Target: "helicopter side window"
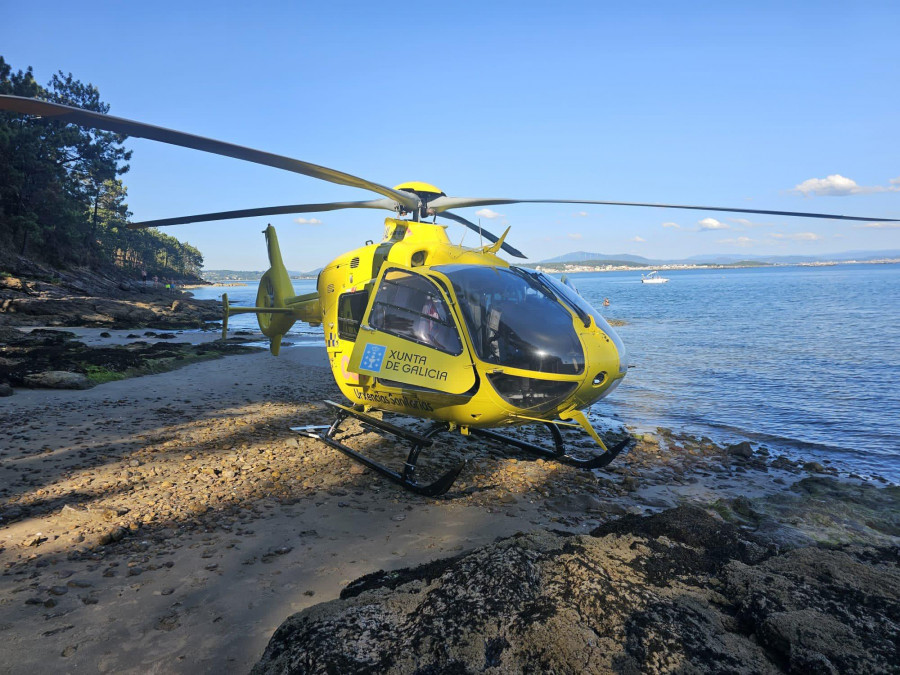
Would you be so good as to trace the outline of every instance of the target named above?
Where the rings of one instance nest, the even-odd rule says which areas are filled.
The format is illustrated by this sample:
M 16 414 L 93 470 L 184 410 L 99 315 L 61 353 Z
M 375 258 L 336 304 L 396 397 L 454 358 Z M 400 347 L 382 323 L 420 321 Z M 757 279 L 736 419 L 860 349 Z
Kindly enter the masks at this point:
M 369 317 L 369 323 L 375 329 L 454 355 L 462 354 L 462 344 L 458 332 L 448 308 L 435 284 L 424 277 L 400 270 L 389 270 L 384 276 L 376 294 Z
M 338 302 L 338 334 L 340 339 L 351 341 L 355 341 L 358 334 L 360 325 L 365 313 L 369 298 L 369 292 L 363 291 L 345 293 L 340 296 Z

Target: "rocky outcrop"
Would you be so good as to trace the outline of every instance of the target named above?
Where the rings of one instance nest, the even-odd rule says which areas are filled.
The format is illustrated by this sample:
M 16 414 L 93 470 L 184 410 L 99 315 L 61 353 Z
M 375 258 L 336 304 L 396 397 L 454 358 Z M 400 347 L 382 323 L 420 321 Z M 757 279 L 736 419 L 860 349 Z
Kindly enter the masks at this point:
M 207 321 L 213 321 L 221 318 L 220 304 L 215 301 L 195 301 L 185 294 L 107 275 L 86 269 L 65 271 L 31 270 L 34 274 L 44 273 L 38 276 L 0 275 L 0 325 L 45 326 L 84 326 L 126 328 L 136 327 L 177 328 L 200 327 Z
M 897 672 L 900 655 L 896 638 L 900 617 L 900 557 L 896 548 L 856 546 L 831 549 L 810 547 L 782 553 L 696 507 L 679 507 L 649 517 L 625 516 L 582 536 L 542 531 L 516 536 L 464 555 L 411 569 L 367 575 L 349 585 L 338 600 L 315 606 L 289 618 L 275 633 L 253 673 L 502 673 L 515 672 L 604 673 L 722 672 L 743 673 L 795 672 L 848 673 Z

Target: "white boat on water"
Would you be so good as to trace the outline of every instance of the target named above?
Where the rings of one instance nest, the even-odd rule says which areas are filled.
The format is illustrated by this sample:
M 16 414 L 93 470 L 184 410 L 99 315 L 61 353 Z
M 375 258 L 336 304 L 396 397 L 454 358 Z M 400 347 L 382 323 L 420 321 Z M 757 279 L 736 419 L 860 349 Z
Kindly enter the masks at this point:
M 642 275 L 642 283 L 649 284 L 659 284 L 668 282 L 670 280 L 668 278 L 660 277 L 655 270 L 646 275 Z

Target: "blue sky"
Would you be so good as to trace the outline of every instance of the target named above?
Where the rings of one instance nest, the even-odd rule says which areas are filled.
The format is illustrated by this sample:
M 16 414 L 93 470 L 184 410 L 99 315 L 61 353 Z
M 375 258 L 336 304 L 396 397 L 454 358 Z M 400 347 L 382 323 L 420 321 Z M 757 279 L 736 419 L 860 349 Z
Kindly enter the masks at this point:
M 116 115 L 292 156 L 391 185 L 412 179 L 434 183 L 450 195 L 643 201 L 811 211 L 900 218 L 900 2 L 690 3 L 516 2 L 390 5 L 344 2 L 241 3 L 7 2 L 0 27 L 0 52 L 15 69 L 33 65 L 38 82 L 46 82 L 58 68 L 95 84 Z M 761 216 L 742 220 L 723 214 L 651 209 L 519 205 L 496 207 L 481 220 L 491 230 L 512 226 L 510 241 L 535 260 L 575 250 L 675 258 L 707 253 L 804 254 L 900 248 L 900 228 Z M 132 169 L 124 178 L 135 220 L 280 204 L 370 198 L 368 193 L 222 157 L 134 139 Z M 262 230 L 267 221 L 276 226 L 289 269 L 311 269 L 381 233 L 382 211 L 343 211 L 318 215 L 319 224 L 297 224 L 291 216 L 182 226 L 167 230 L 202 249 L 209 268 L 265 269 Z M 453 224 L 449 236 L 458 242 L 464 230 Z M 474 208 L 460 213 L 477 219 Z

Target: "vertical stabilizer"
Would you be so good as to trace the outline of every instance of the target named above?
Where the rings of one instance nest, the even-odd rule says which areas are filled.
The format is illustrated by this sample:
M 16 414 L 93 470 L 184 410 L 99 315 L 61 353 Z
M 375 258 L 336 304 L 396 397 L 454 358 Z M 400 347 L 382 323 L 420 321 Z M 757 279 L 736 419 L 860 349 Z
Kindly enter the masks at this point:
M 275 228 L 270 225 L 264 230 L 270 267 L 260 280 L 256 303 L 257 307 L 284 309 L 286 305 L 285 300 L 294 296 L 294 290 L 282 259 Z M 288 313 L 269 313 L 259 312 L 257 316 L 260 329 L 270 340 L 270 350 L 275 356 L 279 352 L 283 335 L 288 331 L 295 321 L 295 317 Z

